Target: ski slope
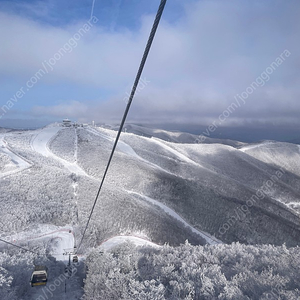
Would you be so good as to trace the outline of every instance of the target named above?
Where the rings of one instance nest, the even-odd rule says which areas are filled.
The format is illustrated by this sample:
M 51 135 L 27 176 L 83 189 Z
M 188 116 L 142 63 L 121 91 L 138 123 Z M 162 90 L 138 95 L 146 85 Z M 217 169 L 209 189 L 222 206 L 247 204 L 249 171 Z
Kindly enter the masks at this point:
M 73 254 L 74 250 L 74 236 L 72 232 L 59 231 L 51 241 L 52 244 L 50 254 L 58 260 L 65 262 L 67 262 L 69 259 L 68 253 L 72 252 Z
M 22 246 L 23 245 L 29 246 L 33 246 L 37 241 L 43 241 L 47 246 L 47 250 L 50 256 L 54 257 L 60 261 L 67 262 L 69 257 L 63 253 L 74 251 L 75 240 L 73 232 L 73 228 L 70 226 L 59 227 L 54 225 L 48 224 L 40 224 L 38 231 L 30 231 L 22 232 L 12 235 L 8 237 L 3 237 L 3 239 L 14 244 Z M 2 248 L 6 245 L 2 243 L 1 244 L 0 248 Z
M 199 235 L 206 240 L 207 244 L 214 245 L 223 243 L 223 242 L 219 240 L 205 232 L 197 230 L 189 224 L 181 217 L 174 211 L 167 206 L 152 198 L 133 192 L 129 191 L 127 192 L 133 195 L 136 195 L 149 202 L 157 206 L 158 206 L 165 212 L 182 223 L 187 227 L 189 228 L 195 233 Z
M 100 244 L 100 249 L 104 251 L 108 251 L 115 247 L 116 246 L 128 241 L 132 242 L 134 245 L 139 246 L 149 246 L 158 248 L 160 246 L 143 238 L 134 236 L 115 236 L 105 241 Z
M 219 228 L 207 226 L 204 216 L 215 225 L 219 222 L 215 212 L 221 212 L 230 205 L 232 209 L 226 212 L 230 216 L 238 204 L 228 202 L 226 196 L 246 198 L 269 178 L 269 167 L 261 162 L 255 162 L 247 153 L 248 149 L 263 150 L 261 145 L 248 145 L 240 150 L 246 153 L 220 145 L 199 145 L 173 144 L 169 142 L 161 141 L 156 138 L 134 137 L 126 133 L 118 146 L 116 156 L 121 159 L 115 173 L 111 173 L 113 180 L 107 186 L 107 192 L 101 204 L 106 210 L 105 214 L 95 210 L 95 219 L 101 216 L 94 224 L 96 236 L 102 229 L 106 237 L 113 236 L 99 245 L 99 250 L 108 251 L 128 240 L 138 246 L 161 247 L 156 244 L 140 236 L 119 235 L 131 232 L 145 232 L 156 241 L 183 243 L 185 239 L 194 238 L 204 245 L 203 238 L 209 246 L 223 243 L 209 234 L 198 229 L 192 224 L 201 224 L 198 228 Z M 88 151 L 93 144 L 96 150 L 108 152 L 114 141 L 114 133 L 108 132 L 89 127 L 77 130 L 79 134 L 75 138 L 74 147 L 65 147 L 67 134 L 62 138 L 56 138 L 62 136 L 63 126 L 50 126 L 36 131 L 31 131 L 28 136 L 7 140 L 10 146 L 21 154 L 22 143 L 26 142 L 24 153 L 29 153 L 28 159 L 36 155 L 37 168 L 32 167 L 22 185 L 18 181 L 6 180 L 1 187 L 3 216 L 10 215 L 11 211 L 25 212 L 22 220 L 17 213 L 15 219 L 10 218 L 6 225 L 13 220 L 21 221 L 17 228 L 36 228 L 30 232 L 24 232 L 18 235 L 8 235 L 18 231 L 7 231 L 7 241 L 32 249 L 39 244 L 52 257 L 56 259 L 56 263 L 62 265 L 62 269 L 51 270 L 50 286 L 60 274 L 69 258 L 68 253 L 73 252 L 75 241 L 71 225 L 60 227 L 55 225 L 72 224 L 80 229 L 91 206 L 90 201 L 94 199 L 94 190 L 98 187 L 95 182 L 82 177 L 77 180 L 69 180 L 69 172 L 92 178 L 76 162 L 64 160 L 62 153 L 75 149 L 75 161 L 78 153 L 79 162 L 89 160 L 92 172 L 98 163 L 98 152 L 92 148 L 91 153 L 80 151 L 83 144 Z M 281 183 L 286 177 L 279 178 L 273 186 L 275 195 L 286 196 L 289 206 L 294 209 L 299 209 L 296 192 L 290 191 L 289 184 L 296 187 L 297 179 L 291 176 Z M 10 163 L 14 169 L 13 173 L 23 170 L 31 165 L 8 148 L 4 138 L 0 136 L 0 152 L 5 154 L 3 165 Z M 200 192 L 199 201 L 194 201 L 196 206 L 190 206 L 188 200 L 183 209 L 188 209 L 182 213 L 183 219 L 177 212 L 177 202 L 171 205 L 173 209 L 162 203 L 168 203 L 169 199 L 195 200 L 199 196 L 193 189 L 196 182 L 204 183 L 198 187 L 203 189 L 204 195 L 209 201 L 201 203 Z M 265 232 L 255 231 L 259 225 L 252 231 L 261 238 L 259 234 L 274 235 L 273 228 L 283 228 L 278 234 L 284 239 L 284 223 L 281 219 L 266 226 Z M 64 286 L 59 286 L 48 299 L 73 299 L 68 292 L 64 296 Z M 59 177 L 49 176 L 43 182 L 37 174 L 56 174 L 58 168 L 53 166 L 54 160 L 60 163 L 60 167 L 69 171 L 60 172 Z M 43 211 L 49 212 L 51 207 L 54 212 L 65 212 L 54 219 L 50 214 L 35 221 L 35 216 L 40 217 Z M 23 300 L 40 299 L 43 289 L 34 289 L 32 294 Z M 231 234 L 237 239 L 235 234 L 244 231 L 238 222 L 231 227 L 238 229 Z M 256 220 L 263 219 L 263 215 L 255 219 L 257 210 L 249 218 L 255 224 L 261 224 Z M 198 214 L 206 205 L 211 205 L 208 213 Z M 26 195 L 28 201 L 18 201 L 18 190 L 20 195 Z M 87 246 L 83 251 L 83 258 L 90 252 L 91 247 Z M 39 186 L 43 183 L 43 188 L 33 192 L 33 185 Z M 59 218 L 71 215 L 73 219 L 64 221 Z M 10 190 L 16 188 L 15 196 L 10 198 Z M 156 230 L 153 220 L 161 221 Z M 53 140 L 59 140 L 57 149 L 53 145 Z M 295 152 L 298 158 L 300 149 L 294 146 Z M 218 200 L 218 195 L 224 196 L 224 203 Z M 5 249 L 11 247 L 0 243 L 0 248 Z M 243 185 L 245 177 L 250 191 Z M 128 197 L 128 193 L 139 201 L 133 201 Z M 34 201 L 40 194 L 43 201 Z M 29 148 L 29 141 L 32 136 L 31 147 L 34 153 Z M 287 160 L 277 160 L 281 165 Z M 295 164 L 297 160 L 292 158 L 289 160 Z M 52 197 L 51 190 L 58 191 Z M 32 218 L 24 218 L 32 212 Z M 45 226 L 43 222 L 55 223 Z M 77 141 L 80 147 L 77 154 Z M 3 172 L 0 176 L 4 176 L 9 173 Z M 223 235 L 224 242 L 229 242 Z M 147 197 L 146 194 L 158 196 Z M 270 238 L 268 242 L 277 241 Z M 133 204 L 127 207 L 124 203 Z M 4 202 L 8 208 L 4 210 Z M 191 231 L 198 235 L 201 239 L 194 235 Z M 58 205 L 65 202 L 66 206 Z M 166 173 L 174 175 L 168 177 Z M 42 209 L 35 210 L 36 206 Z M 24 220 L 29 223 L 20 223 Z
M 30 167 L 32 165 L 25 160 L 11 151 L 12 150 L 8 149 L 6 142 L 4 140 L 4 136 L 0 136 L 0 152 L 1 152 L 9 156 L 16 169 L 9 171 L 0 173 L 0 178 L 19 172 L 25 169 Z
M 239 149 L 240 151 L 245 152 L 245 151 L 257 148 L 268 145 L 272 145 L 274 143 L 270 141 L 265 141 L 263 142 L 254 144 L 250 144 L 242 147 Z
M 67 169 L 72 173 L 83 176 L 90 176 L 81 168 L 80 168 L 76 162 L 72 163 L 69 162 L 53 154 L 50 150 L 48 146 L 48 145 L 51 140 L 62 128 L 63 127 L 55 126 L 50 126 L 40 130 L 40 132 L 36 135 L 32 141 L 31 145 L 33 150 L 42 155 L 46 157 L 50 157 L 58 161 Z
M 127 144 L 122 141 L 119 140 L 118 144 L 116 149 L 126 154 L 136 158 L 141 159 L 133 149 Z M 102 133 L 98 130 L 94 128 L 90 127 L 87 127 L 86 130 L 91 133 L 96 135 L 113 143 L 115 142 L 115 139 L 108 135 L 106 135 Z
M 67 226 L 63 227 L 58 227 L 51 225 L 41 225 L 40 230 L 40 234 L 35 236 L 30 232 L 19 234 L 19 237 L 23 237 L 23 240 L 17 242 L 26 242 L 31 245 L 38 241 L 42 241 L 47 247 L 47 257 L 53 257 L 57 260 L 55 262 L 51 259 L 46 262 L 46 266 L 48 267 L 48 281 L 46 286 L 35 287 L 31 288 L 24 294 L 22 299 L 27 300 L 37 299 L 42 300 L 50 299 L 61 300 L 61 299 L 76 300 L 81 298 L 83 293 L 83 279 L 84 275 L 82 272 L 82 265 L 74 265 L 68 266 L 69 257 L 68 252 L 74 252 L 74 237 L 72 227 Z
M 201 166 L 186 156 L 172 148 L 167 145 L 163 142 L 160 141 L 156 138 L 152 138 L 153 142 L 159 145 L 166 150 L 174 155 L 178 157 L 178 159 L 182 161 L 193 165 L 199 166 Z
M 143 158 L 136 153 L 132 147 L 123 141 L 119 139 L 116 149 L 121 152 L 132 157 L 137 159 L 152 167 L 153 168 L 168 174 L 174 175 L 174 174 L 162 168 L 158 165 Z M 115 139 L 110 136 L 99 131 L 104 129 L 100 128 L 98 130 L 94 128 L 88 127 L 87 126 L 86 130 L 91 133 L 96 135 L 109 141 L 114 144 Z

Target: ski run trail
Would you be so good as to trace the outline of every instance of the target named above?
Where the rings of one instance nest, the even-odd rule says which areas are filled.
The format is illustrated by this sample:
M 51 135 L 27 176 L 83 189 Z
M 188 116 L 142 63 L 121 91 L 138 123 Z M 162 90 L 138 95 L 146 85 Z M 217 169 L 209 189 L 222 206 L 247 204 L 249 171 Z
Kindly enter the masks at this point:
M 57 133 L 65 127 L 54 125 L 40 129 L 31 142 L 32 149 L 43 156 L 52 158 L 60 162 L 69 171 L 78 175 L 90 177 L 84 170 L 77 165 L 76 161 L 71 163 L 57 156 L 49 149 L 48 145 Z M 147 201 L 155 205 L 160 207 L 163 211 L 179 221 L 185 226 L 191 229 L 195 233 L 205 239 L 208 244 L 215 245 L 223 242 L 206 233 L 198 230 L 189 224 L 173 210 L 158 201 L 143 195 L 133 192 L 126 191 L 129 193 L 138 196 Z M 70 252 L 74 245 L 74 235 L 72 240 L 70 240 L 71 235 L 65 232 L 61 229 L 59 234 L 51 237 L 56 240 L 56 259 L 63 261 L 67 258 L 63 256 L 63 254 L 67 248 Z M 122 243 L 126 240 L 130 240 L 137 245 L 146 245 L 159 246 L 151 242 L 140 237 L 128 236 L 115 236 L 106 241 L 101 244 L 102 250 L 108 250 L 118 244 Z M 0 144 L 2 151 L 9 155 L 18 165 L 18 170 L 12 172 L 19 171 L 30 166 L 31 165 L 5 147 L 5 143 L 2 136 L 0 139 Z M 151 163 L 145 160 L 137 154 L 131 147 L 124 142 L 120 141 L 117 148 L 124 153 L 150 164 L 157 168 L 158 166 Z M 156 139 L 152 139 L 153 141 L 172 153 L 177 155 L 180 159 L 189 163 L 195 164 L 195 162 L 168 146 Z M 101 132 L 94 128 L 90 127 L 86 128 L 86 130 L 93 134 L 100 136 L 108 141 L 113 142 L 114 138 Z M 44 235 L 49 235 L 49 228 L 44 230 Z M 76 192 L 76 187 L 74 187 L 74 192 Z M 77 150 L 75 149 L 75 154 Z
M 2 136 L 0 136 L 0 154 L 1 152 L 9 156 L 11 160 L 10 166 L 14 169 L 12 170 L 0 173 L 0 178 L 19 172 L 25 169 L 30 167 L 32 165 L 25 161 L 24 159 L 17 155 L 9 149 L 5 141 L 4 140 L 4 135 Z
M 172 173 L 162 168 L 156 164 L 149 161 L 148 161 L 137 154 L 131 146 L 120 140 L 119 140 L 116 148 L 117 150 L 122 152 L 125 154 L 130 155 L 130 156 L 143 162 L 155 169 L 157 169 L 163 172 L 173 175 Z M 103 138 L 111 142 L 112 143 L 114 143 L 115 139 L 108 135 L 106 135 L 98 130 L 94 128 L 88 127 L 90 128 L 86 128 L 86 130 L 93 134 Z
M 30 248 L 37 242 L 44 242 L 47 252 L 47 256 L 55 258 L 60 264 L 52 266 L 49 271 L 51 277 L 46 287 L 39 287 L 31 289 L 29 293 L 25 295 L 24 300 L 35 299 L 65 299 L 72 300 L 78 299 L 82 296 L 83 274 L 73 274 L 68 278 L 60 282 L 58 278 L 62 278 L 63 272 L 69 261 L 69 254 L 74 253 L 76 244 L 72 226 L 68 225 L 61 227 L 51 225 L 39 224 L 38 230 L 23 232 L 3 238 L 6 240 L 17 245 Z M 84 170 L 77 165 L 76 161 L 71 163 L 57 156 L 49 149 L 49 145 L 57 133 L 65 127 L 52 125 L 38 130 L 31 142 L 31 146 L 32 150 L 46 157 L 54 159 L 63 165 L 69 172 L 74 173 L 80 176 L 86 176 L 95 179 L 87 174 Z M 126 191 L 130 194 L 159 207 L 167 214 L 179 221 L 185 226 L 189 228 L 195 233 L 204 238 L 208 245 L 215 245 L 223 242 L 205 232 L 198 230 L 189 224 L 172 209 L 156 200 L 134 192 Z M 150 241 L 145 237 L 130 235 L 118 235 L 110 238 L 102 242 L 98 248 L 101 251 L 109 251 L 116 246 L 128 241 L 138 246 L 147 246 L 157 248 L 162 247 Z M 3 153 L 11 159 L 9 166 L 12 169 L 0 174 L 0 178 L 24 170 L 32 165 L 11 151 L 7 146 L 3 135 L 0 135 L 0 153 Z M 120 141 L 118 145 L 118 150 L 165 172 L 167 171 L 137 155 L 133 148 L 124 142 Z M 152 139 L 152 141 L 165 149 L 183 161 L 195 165 L 196 163 L 177 151 L 157 139 Z M 114 138 L 93 128 L 89 127 L 86 130 L 107 140 L 113 142 Z M 0 249 L 4 249 L 12 246 L 0 243 Z M 81 265 L 86 255 L 79 255 L 79 262 Z M 55 290 L 51 291 L 48 287 L 56 285 Z M 75 195 L 77 186 L 73 186 Z M 77 148 L 77 137 L 75 143 L 75 148 Z M 75 157 L 77 153 L 77 149 L 75 149 Z
M 117 149 L 122 152 L 136 158 L 141 159 L 141 157 L 137 155 L 137 153 L 127 144 L 120 140 L 119 140 L 117 145 Z M 100 132 L 100 131 L 96 129 L 91 127 L 87 127 L 86 130 L 91 133 L 107 140 L 112 143 L 116 142 L 115 141 L 115 138 L 113 138 Z
M 207 243 L 211 245 L 221 244 L 223 242 L 205 232 L 197 230 L 189 224 L 181 217 L 174 211 L 167 206 L 156 200 L 146 196 L 139 194 L 135 192 L 128 191 L 129 194 L 135 195 L 153 204 L 154 205 L 159 206 L 163 211 L 179 221 L 189 228 L 195 233 L 199 235 L 206 240 Z
M 271 141 L 266 141 L 259 143 L 251 144 L 244 146 L 238 150 L 241 150 L 239 151 L 245 152 L 245 151 L 261 147 L 268 145 L 270 145 L 275 144 Z
M 53 158 L 58 161 L 67 169 L 72 173 L 74 173 L 77 175 L 86 176 L 90 176 L 81 168 L 80 168 L 76 162 L 72 163 L 69 162 L 57 156 L 51 152 L 48 146 L 48 145 L 51 140 L 59 131 L 63 129 L 63 127 L 55 126 L 51 126 L 43 128 L 39 131 L 32 141 L 31 145 L 33 150 L 42 155 L 46 157 L 50 157 Z
M 73 232 L 73 228 L 70 226 L 59 227 L 54 225 L 46 224 L 39 224 L 38 229 L 18 233 L 5 238 L 4 239 L 9 242 L 13 243 L 20 246 L 25 246 L 29 247 L 35 243 L 35 241 L 44 241 L 47 245 L 47 250 L 50 256 L 54 257 L 58 260 L 67 262 L 68 258 L 64 253 L 69 252 L 74 250 L 75 240 Z M 5 247 L 1 242 L 1 248 Z
M 152 242 L 141 237 L 135 236 L 130 236 L 126 235 L 128 236 L 115 236 L 111 238 L 106 240 L 100 244 L 99 248 L 104 251 L 108 251 L 112 249 L 114 247 L 125 242 L 125 241 L 129 241 L 133 243 L 134 245 L 139 246 L 150 246 L 155 248 L 159 248 L 162 247 Z

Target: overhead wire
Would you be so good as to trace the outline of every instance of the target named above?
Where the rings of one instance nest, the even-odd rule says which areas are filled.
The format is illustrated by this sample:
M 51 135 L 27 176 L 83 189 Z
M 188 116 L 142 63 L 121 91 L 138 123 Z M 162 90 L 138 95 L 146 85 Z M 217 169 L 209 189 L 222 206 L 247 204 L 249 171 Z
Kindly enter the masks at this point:
M 133 99 L 144 67 L 146 61 L 158 26 L 165 6 L 167 0 L 161 0 L 154 22 L 149 36 L 139 68 L 136 76 L 126 108 L 124 112 L 116 138 L 109 158 L 108 163 L 105 169 L 100 185 L 97 193 L 87 222 L 81 239 L 78 247 L 76 251 L 79 251 L 85 236 L 89 223 L 93 213 L 101 191 L 104 182 L 111 162 L 118 142 L 126 119 Z
M 19 248 L 25 251 L 33 253 L 38 255 L 42 255 L 40 253 L 33 251 L 17 245 L 10 242 L 4 240 L 0 238 L 0 242 L 1 241 L 12 246 Z
M 64 251 L 64 253 L 53 253 L 45 254 L 37 252 L 31 250 L 18 245 L 12 243 L 4 240 L 0 238 L 0 242 L 2 242 L 10 245 L 17 248 L 21 249 L 25 251 L 30 252 L 39 256 L 46 256 L 46 258 L 50 260 L 48 257 L 48 255 L 52 255 L 50 256 L 57 255 L 66 255 Z
M 23 250 L 29 252 L 39 255 L 41 255 L 40 253 L 33 251 L 23 247 L 17 245 L 10 242 L 4 240 L 0 238 L 0 241 L 4 243 L 8 244 L 12 246 Z M 90 20 L 93 16 L 95 3 L 95 0 L 93 0 L 92 5 L 91 14 L 90 16 Z

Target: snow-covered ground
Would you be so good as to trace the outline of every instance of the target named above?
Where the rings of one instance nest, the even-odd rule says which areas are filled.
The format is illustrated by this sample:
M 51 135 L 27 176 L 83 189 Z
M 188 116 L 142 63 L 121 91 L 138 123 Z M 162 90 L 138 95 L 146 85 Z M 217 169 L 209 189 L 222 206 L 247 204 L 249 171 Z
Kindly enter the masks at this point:
M 187 163 L 188 163 L 195 165 L 199 165 L 196 163 L 192 160 L 186 156 L 172 148 L 167 145 L 163 142 L 156 138 L 152 138 L 154 142 L 162 147 L 179 158 L 181 160 Z
M 244 152 L 248 150 L 250 150 L 261 147 L 273 144 L 273 142 L 269 141 L 265 141 L 261 143 L 251 144 L 244 146 L 239 149 L 240 151 Z
M 265 141 L 258 144 L 253 145 L 249 145 L 242 148 L 240 150 L 251 156 L 268 164 L 271 164 L 280 168 L 283 168 L 299 176 L 300 176 L 300 147 L 299 145 L 281 142 L 269 141 Z
M 31 166 L 28 162 L 19 156 L 14 153 L 9 149 L 8 150 L 7 145 L 4 139 L 4 136 L 0 136 L 0 152 L 1 152 L 9 156 L 11 160 L 11 164 L 13 165 L 14 169 L 10 171 L 0 173 L 0 178 L 5 176 L 10 175 L 23 170 Z
M 46 127 L 39 130 L 35 137 L 32 141 L 32 146 L 33 150 L 43 155 L 44 156 L 49 157 L 53 156 L 53 153 L 49 150 L 48 145 L 48 143 L 54 135 L 56 135 L 62 128 L 58 126 L 48 126 L 50 127 Z
M 59 227 L 51 224 L 44 225 L 38 225 L 38 230 L 34 230 L 23 232 L 18 233 L 7 237 L 2 237 L 2 239 L 17 245 L 25 245 L 30 247 L 34 245 L 36 241 L 44 241 L 50 256 L 56 257 L 57 260 L 66 262 L 68 261 L 68 257 L 65 253 L 74 251 L 74 245 L 75 241 L 73 232 L 73 228 L 70 226 Z M 2 242 L 0 248 L 7 247 Z
M 291 202 L 287 204 L 288 207 L 295 208 L 300 208 L 300 202 Z
M 141 159 L 133 149 L 127 144 L 122 141 L 119 140 L 118 144 L 116 149 L 128 155 L 136 158 Z M 88 127 L 87 130 L 88 131 L 103 138 L 112 143 L 114 143 L 115 139 L 110 136 L 100 132 L 100 131 L 94 128 L 90 127 Z
M 73 264 L 71 255 L 71 265 L 69 265 L 69 252 L 74 253 L 74 240 L 73 228 L 70 226 L 66 226 L 60 227 L 49 224 L 36 226 L 34 230 L 23 232 L 6 237 L 1 238 L 19 246 L 33 250 L 36 245 L 44 245 L 46 255 L 41 254 L 36 257 L 36 262 L 39 264 L 46 265 L 48 269 L 48 281 L 46 286 L 34 287 L 29 287 L 29 282 L 30 280 L 29 273 L 27 278 L 21 278 L 24 283 L 22 298 L 24 300 L 33 300 L 37 299 L 44 300 L 48 299 L 55 300 L 60 300 L 65 299 L 72 300 L 76 300 L 80 299 L 83 293 L 83 285 L 84 271 L 83 262 L 79 260 L 79 263 Z M 0 242 L 0 250 L 5 248 L 7 252 L 13 246 Z M 34 265 L 32 265 L 32 272 L 34 269 Z M 54 256 L 56 260 L 52 260 Z
M 300 179 L 295 175 L 300 155 L 300 146 L 273 142 L 245 146 L 239 150 L 233 147 L 217 144 L 176 144 L 158 139 L 139 136 L 129 133 L 122 133 L 112 166 L 102 194 L 102 198 L 94 212 L 94 221 L 86 236 L 85 247 L 82 251 L 84 256 L 103 239 L 113 236 L 99 245 L 100 249 L 108 250 L 128 240 L 139 246 L 144 245 L 157 247 L 156 243 L 162 244 L 181 245 L 186 238 L 194 244 L 204 244 L 204 238 L 207 244 L 214 245 L 224 242 L 241 241 L 248 243 L 285 243 L 294 246 L 299 240 L 298 233 L 290 235 L 290 224 L 294 223 L 296 229 L 299 222 L 291 210 L 299 210 Z M 109 129 L 81 128 L 70 128 L 71 136 L 59 126 L 49 126 L 35 131 L 12 133 L 0 136 L 0 152 L 3 158 L 2 165 L 11 164 L 11 173 L 0 172 L 1 191 L 0 198 L 1 209 L 0 222 L 4 229 L 1 238 L 18 245 L 33 249 L 41 245 L 52 256 L 56 258 L 56 263 L 64 267 L 69 258 L 66 254 L 73 251 L 75 241 L 71 224 L 80 232 L 90 211 L 99 184 L 95 179 L 101 176 L 114 141 L 115 132 Z M 264 190 L 264 200 L 250 207 L 244 223 L 240 222 L 233 222 L 224 235 L 219 234 L 223 224 L 228 225 L 237 209 L 250 198 L 278 171 L 280 166 L 288 162 L 290 172 L 285 172 L 275 178 L 269 190 Z M 63 299 L 64 288 L 60 286 L 53 299 Z M 1 177 L 24 170 L 24 176 L 16 175 L 4 180 Z M 275 202 L 282 198 L 291 209 L 287 209 Z M 41 294 L 37 292 L 23 299 L 37 299 Z M 204 229 L 219 237 L 222 241 L 196 228 Z M 59 276 L 61 270 L 51 270 L 52 276 Z M 132 232 L 142 232 L 141 236 L 131 236 Z M 0 243 L 0 248 L 11 248 Z M 143 238 L 149 236 L 155 243 Z M 174 138 L 179 139 L 179 134 L 173 134 Z M 73 160 L 66 160 L 69 153 Z M 69 172 L 82 176 L 70 176 Z M 56 279 L 52 277 L 49 285 Z M 73 299 L 68 293 L 67 299 Z
M 219 240 L 205 232 L 197 230 L 188 223 L 174 211 L 167 206 L 156 200 L 141 194 L 135 193 L 137 192 L 127 191 L 131 194 L 136 195 L 157 206 L 158 206 L 165 212 L 182 223 L 187 227 L 189 228 L 195 233 L 199 235 L 205 239 L 208 244 L 213 245 L 222 243 L 223 242 Z
M 149 161 L 143 158 L 136 153 L 132 147 L 120 139 L 117 145 L 116 150 L 128 155 L 129 156 L 137 159 L 152 167 L 152 168 L 160 170 L 161 171 L 171 174 L 173 173 L 169 172 L 161 167 L 157 164 Z M 91 133 L 99 136 L 103 138 L 112 143 L 114 143 L 115 138 L 108 134 L 108 129 L 99 128 L 97 129 L 91 127 L 87 127 L 86 130 Z M 129 135 L 131 134 L 127 134 L 125 135 Z M 123 135 L 125 134 L 124 132 Z
M 74 236 L 72 232 L 66 231 L 62 231 L 62 230 L 51 235 L 53 236 L 54 235 L 55 236 L 51 238 L 51 251 L 48 253 L 57 259 L 57 260 L 67 262 L 69 259 L 68 253 L 74 253 Z
M 49 126 L 40 130 L 37 134 L 32 141 L 32 149 L 46 157 L 51 157 L 58 161 L 67 169 L 72 173 L 83 176 L 90 176 L 81 168 L 80 168 L 76 162 L 72 163 L 69 162 L 53 154 L 49 149 L 48 145 L 51 140 L 62 128 L 58 126 Z
M 127 241 L 129 241 L 136 245 L 137 246 L 143 246 L 160 247 L 160 246 L 147 240 L 140 237 L 132 236 L 127 236 L 129 235 L 125 236 L 116 236 L 109 239 L 100 244 L 99 248 L 102 250 L 107 251 L 108 251 L 116 246 L 121 244 Z

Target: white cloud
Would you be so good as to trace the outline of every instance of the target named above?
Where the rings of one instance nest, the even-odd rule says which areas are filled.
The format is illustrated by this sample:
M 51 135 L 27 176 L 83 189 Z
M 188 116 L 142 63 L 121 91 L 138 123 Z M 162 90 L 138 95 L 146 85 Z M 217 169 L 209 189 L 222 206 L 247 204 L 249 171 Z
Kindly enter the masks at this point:
M 87 114 L 88 112 L 88 108 L 85 104 L 78 101 L 68 101 L 70 102 L 60 104 L 53 106 L 34 106 L 32 110 L 33 114 L 40 116 L 41 115 L 49 116 L 53 116 L 61 118 L 78 118 Z
M 270 80 L 251 95 L 244 106 L 232 116 L 232 121 L 240 118 L 240 122 L 247 118 L 254 120 L 256 115 L 266 119 L 275 117 L 277 111 L 281 111 L 283 117 L 290 118 L 292 113 L 299 112 L 299 42 L 297 37 L 300 27 L 298 1 L 276 1 L 277 5 L 271 5 L 271 1 L 215 1 L 200 1 L 187 5 L 185 15 L 174 24 L 169 24 L 163 20 L 158 30 L 145 70 L 144 75 L 151 83 L 139 93 L 134 101 L 131 118 L 137 120 L 156 118 L 162 121 L 176 120 L 182 122 L 199 122 L 216 117 L 233 101 L 236 94 L 242 92 L 287 48 L 292 54 L 271 76 Z M 81 86 L 90 86 L 111 90 L 106 102 L 91 106 L 85 100 L 63 104 L 65 110 L 75 117 L 96 115 L 95 116 L 118 118 L 124 106 L 122 100 L 135 76 L 153 20 L 153 16 L 145 16 L 139 31 L 135 32 L 126 29 L 118 32 L 106 31 L 97 25 L 78 41 L 78 45 L 72 52 L 67 54 L 54 66 L 54 70 L 42 79 L 44 83 L 54 84 L 66 81 Z M 0 32 L 1 43 L 0 56 L 0 77 L 11 76 L 25 81 L 38 71 L 43 61 L 48 60 L 75 34 L 82 24 L 73 25 L 66 28 L 59 28 L 43 25 L 18 16 L 0 13 L 0 26 L 5 29 Z M 56 115 L 61 116 L 61 106 L 54 106 L 42 105 L 33 109 L 34 114 Z

